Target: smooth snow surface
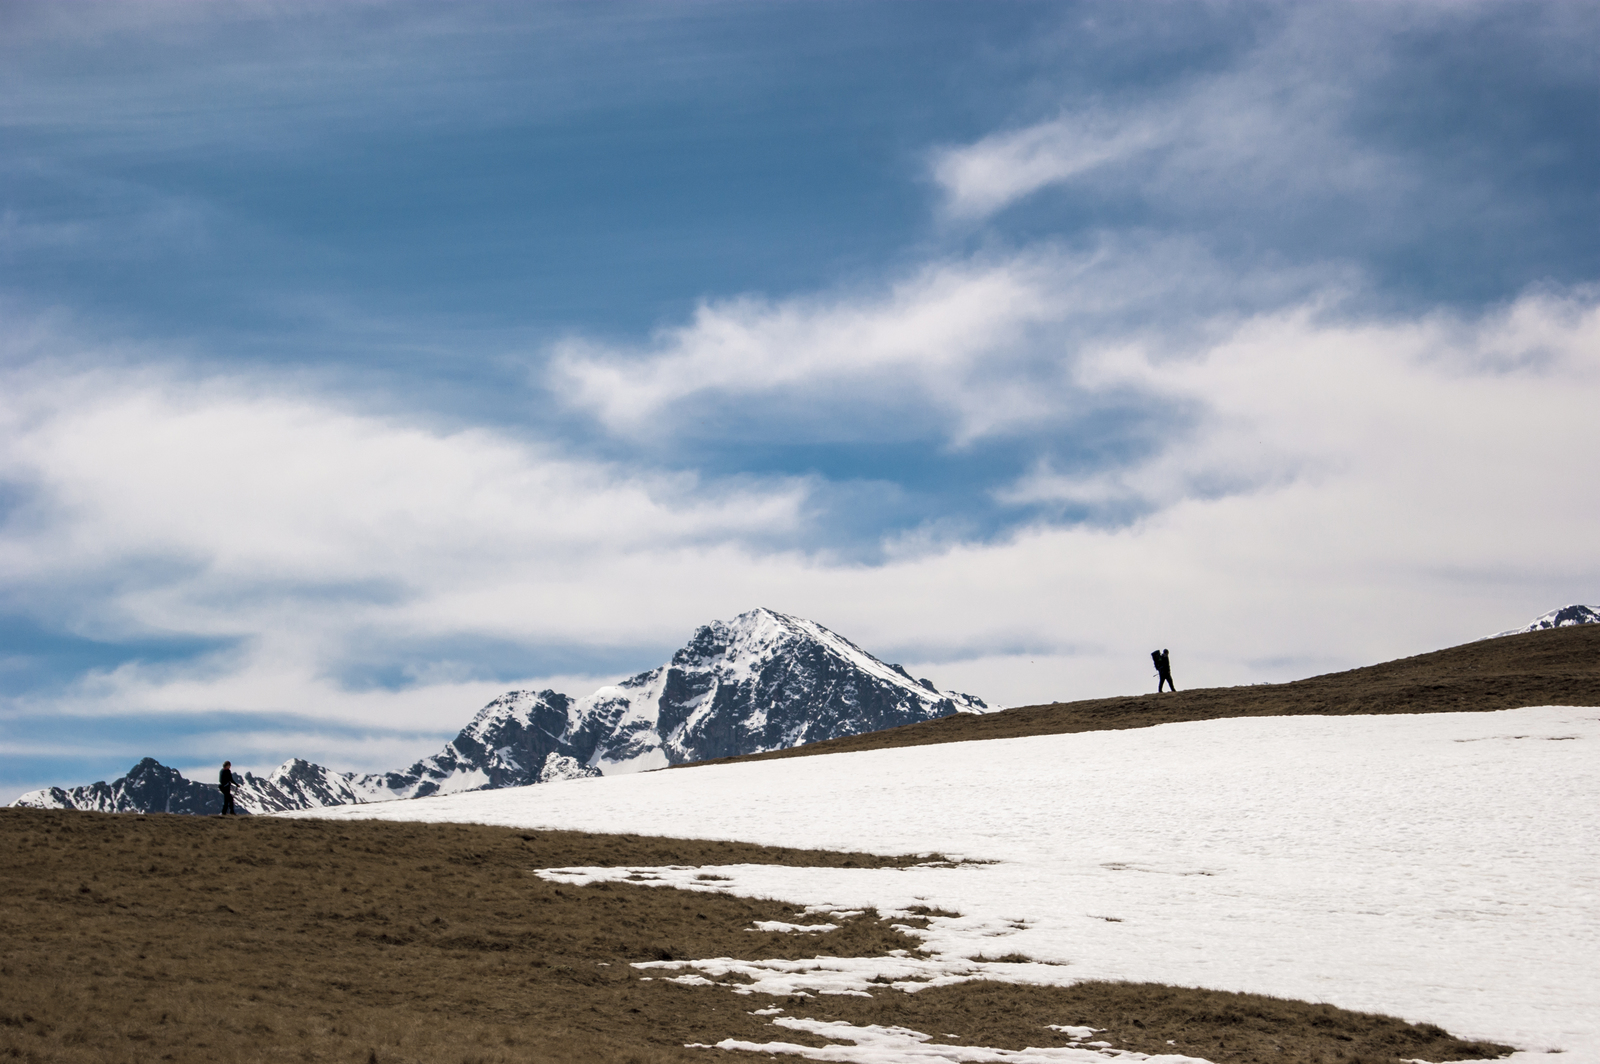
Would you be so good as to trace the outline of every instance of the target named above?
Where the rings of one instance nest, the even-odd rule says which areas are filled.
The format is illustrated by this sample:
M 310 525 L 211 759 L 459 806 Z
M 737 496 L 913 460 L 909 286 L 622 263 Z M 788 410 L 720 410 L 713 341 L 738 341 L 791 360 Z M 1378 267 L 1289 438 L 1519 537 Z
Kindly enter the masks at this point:
M 1145 980 L 1274 994 L 1435 1023 L 1458 1035 L 1513 1043 L 1522 1058 L 1600 1064 L 1600 709 L 1547 707 L 1490 713 L 1230 719 L 1118 731 L 940 745 L 676 770 L 386 804 L 318 810 L 295 815 L 478 823 L 721 839 L 888 854 L 929 853 L 998 863 L 885 870 L 724 865 L 719 880 L 696 880 L 701 869 L 574 869 L 547 875 L 577 882 L 642 874 L 663 885 L 777 898 L 825 912 L 873 907 L 887 914 L 924 906 L 962 914 L 933 920 L 923 936 L 934 957 L 657 965 L 656 977 L 711 981 L 742 964 L 759 982 L 749 989 L 847 993 L 886 973 L 909 988 L 981 974 L 1024 981 Z M 923 1058 L 880 1054 L 816 1059 L 907 1060 Z

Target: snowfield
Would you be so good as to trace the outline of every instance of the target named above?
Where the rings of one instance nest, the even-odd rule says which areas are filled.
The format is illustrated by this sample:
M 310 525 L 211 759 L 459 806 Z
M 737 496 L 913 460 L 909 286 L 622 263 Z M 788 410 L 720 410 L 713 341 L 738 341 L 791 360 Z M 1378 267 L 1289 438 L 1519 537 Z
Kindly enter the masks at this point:
M 875 908 L 887 914 L 924 906 L 958 913 L 921 932 L 933 956 L 757 963 L 721 960 L 657 963 L 652 977 L 714 982 L 740 971 L 762 992 L 859 992 L 878 974 L 908 989 L 981 976 L 1051 984 L 1098 978 L 1154 981 L 1299 998 L 1438 1024 L 1460 1036 L 1515 1044 L 1518 1058 L 1600 1064 L 1600 709 L 1545 707 L 1489 713 L 1228 719 L 1127 730 L 927 746 L 676 770 L 292 814 L 306 816 L 452 822 L 719 839 L 888 854 L 931 853 L 985 863 L 884 870 L 721 865 L 717 880 L 696 879 L 702 868 L 572 869 L 542 873 L 577 883 L 620 878 L 784 900 L 810 906 L 822 924 L 828 912 Z M 912 1033 L 859 1029 L 858 1044 L 802 1054 L 817 1059 L 875 1061 L 934 1059 Z M 1087 1043 L 1066 1055 L 983 1059 L 1090 1059 Z

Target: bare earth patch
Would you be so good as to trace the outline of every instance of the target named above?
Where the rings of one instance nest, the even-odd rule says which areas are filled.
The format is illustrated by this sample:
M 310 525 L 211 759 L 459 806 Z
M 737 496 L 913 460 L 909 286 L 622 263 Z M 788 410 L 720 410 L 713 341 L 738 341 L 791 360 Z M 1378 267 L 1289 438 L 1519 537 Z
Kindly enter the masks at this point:
M 775 1007 L 794 1017 L 910 1027 L 945 1043 L 1012 1048 L 1071 1045 L 1076 1039 L 1049 1026 L 1090 1027 L 1115 1048 L 1202 1056 L 1217 1062 L 1445 1061 L 1499 1055 L 1506 1047 L 1461 1042 L 1434 1028 L 1307 1003 L 1169 987 L 1106 982 L 1047 989 L 983 983 L 867 997 L 772 998 L 645 978 L 632 962 L 719 957 L 881 956 L 919 943 L 871 914 L 822 918 L 776 902 L 623 883 L 576 887 L 539 879 L 535 869 L 580 866 L 695 866 L 743 863 L 880 867 L 928 860 L 788 850 L 731 843 L 407 823 L 137 816 L 5 809 L 0 815 L 0 1061 L 107 1062 L 349 1061 L 353 1064 L 740 1060 L 747 1056 L 683 1046 L 729 1039 L 823 1045 L 817 1036 L 772 1026 Z M 763 923 L 838 926 L 827 933 L 748 930 Z

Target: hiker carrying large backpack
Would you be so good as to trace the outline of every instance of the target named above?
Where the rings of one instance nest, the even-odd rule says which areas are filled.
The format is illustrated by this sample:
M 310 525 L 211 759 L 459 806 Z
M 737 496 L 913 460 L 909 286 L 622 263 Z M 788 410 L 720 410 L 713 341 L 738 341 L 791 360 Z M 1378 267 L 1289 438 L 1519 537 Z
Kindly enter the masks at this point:
M 1176 692 L 1176 688 L 1171 675 L 1169 651 L 1164 649 L 1151 652 L 1151 656 L 1156 668 L 1158 676 L 1158 694 L 1162 691 L 1164 686 L 1170 686 L 1171 691 Z

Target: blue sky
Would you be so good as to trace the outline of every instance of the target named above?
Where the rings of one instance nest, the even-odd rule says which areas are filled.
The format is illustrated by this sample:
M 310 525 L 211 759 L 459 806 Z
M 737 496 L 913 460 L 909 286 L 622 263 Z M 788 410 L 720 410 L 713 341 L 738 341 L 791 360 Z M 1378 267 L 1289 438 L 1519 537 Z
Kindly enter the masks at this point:
M 1180 683 L 1276 681 L 1454 644 L 1600 593 L 1593 463 L 1600 357 L 1600 6 L 1589 4 L 1248 4 L 50 5 L 6 3 L 0 19 L 0 801 L 35 786 L 110 778 L 144 755 L 198 771 L 226 757 L 259 770 L 296 755 L 347 768 L 390 768 L 427 752 L 506 686 L 553 686 L 576 694 L 661 661 L 701 623 L 762 605 L 811 617 L 923 675 L 1005 705 L 1141 689 L 1150 645 L 1171 646 Z

